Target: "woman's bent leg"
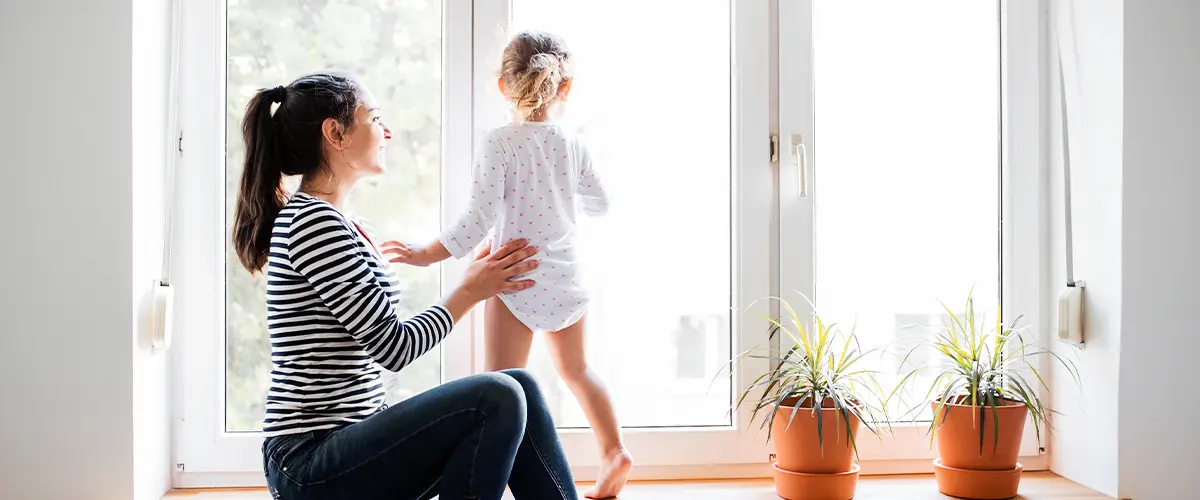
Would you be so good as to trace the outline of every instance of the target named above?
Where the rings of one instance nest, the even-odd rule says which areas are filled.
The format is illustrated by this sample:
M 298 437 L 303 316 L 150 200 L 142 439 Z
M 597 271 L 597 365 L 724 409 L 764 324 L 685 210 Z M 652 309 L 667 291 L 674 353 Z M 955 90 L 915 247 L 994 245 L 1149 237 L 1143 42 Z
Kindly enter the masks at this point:
M 269 450 L 267 468 L 268 482 L 281 500 L 326 499 L 423 499 L 437 492 L 442 500 L 477 499 L 501 499 L 519 447 L 523 441 L 526 418 L 525 396 L 521 385 L 510 376 L 499 374 L 480 374 L 444 384 L 384 410 L 362 421 L 331 432 L 316 431 L 308 443 Z
M 527 417 L 525 433 L 517 454 L 509 482 L 510 489 L 517 500 L 550 500 L 554 499 L 575 500 L 579 497 L 551 416 L 540 389 L 530 373 L 524 370 L 514 369 L 500 372 L 520 382 L 526 399 Z

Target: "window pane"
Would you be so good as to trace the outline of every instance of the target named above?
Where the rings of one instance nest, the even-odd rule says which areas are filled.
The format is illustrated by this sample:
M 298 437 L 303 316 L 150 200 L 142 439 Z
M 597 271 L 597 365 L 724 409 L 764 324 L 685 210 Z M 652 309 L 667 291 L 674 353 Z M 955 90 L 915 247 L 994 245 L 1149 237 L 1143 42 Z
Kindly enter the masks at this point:
M 562 122 L 585 137 L 614 200 L 611 211 L 600 219 L 583 218 L 579 235 L 582 256 L 593 299 L 588 318 L 587 344 L 589 365 L 599 373 L 610 390 L 622 425 L 644 427 L 729 425 L 731 386 L 728 375 L 716 376 L 730 356 L 731 244 L 730 8 L 727 1 L 665 0 L 625 0 L 598 2 L 547 0 L 513 0 L 513 29 L 541 29 L 561 35 L 574 54 L 576 77 Z M 589 425 L 573 395 L 557 376 L 539 334 L 529 365 L 543 382 L 557 422 L 566 428 Z
M 384 236 L 397 236 L 401 231 L 436 235 L 440 200 L 441 6 L 440 0 L 352 0 L 333 2 L 318 0 L 228 0 L 226 148 L 227 237 L 245 152 L 239 130 L 246 102 L 256 89 L 283 84 L 312 71 L 335 69 L 360 75 L 381 105 L 385 119 L 394 134 L 387 155 L 387 174 L 361 182 L 350 204 Z M 255 282 L 241 266 L 231 248 L 227 248 L 226 317 L 226 429 L 230 431 L 260 431 L 271 364 L 265 318 L 264 281 Z M 440 355 L 435 350 L 397 375 L 386 374 L 389 403 L 434 386 L 440 381 Z M 436 267 L 418 268 L 398 265 L 395 270 L 406 289 L 401 315 L 419 312 L 437 299 L 440 285 Z
M 901 352 L 926 330 L 906 327 L 942 324 L 941 300 L 958 313 L 973 285 L 977 307 L 995 313 L 999 292 L 999 22 L 996 2 L 949 0 L 840 0 L 814 2 L 815 107 L 816 111 L 816 302 L 823 315 L 846 325 L 857 319 L 857 331 L 865 348 L 892 346 Z M 900 358 L 885 357 L 880 363 L 884 388 L 894 384 Z M 906 369 L 927 363 L 927 353 L 917 352 Z

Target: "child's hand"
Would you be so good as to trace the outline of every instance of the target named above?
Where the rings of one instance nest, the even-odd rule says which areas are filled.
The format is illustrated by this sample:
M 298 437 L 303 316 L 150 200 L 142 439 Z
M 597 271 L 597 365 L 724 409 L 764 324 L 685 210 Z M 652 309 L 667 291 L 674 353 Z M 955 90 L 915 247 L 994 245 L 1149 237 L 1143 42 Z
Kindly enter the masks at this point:
M 389 257 L 389 261 L 393 263 L 399 263 L 421 267 L 425 267 L 433 263 L 424 251 L 424 247 L 411 246 L 398 241 L 388 241 L 383 243 L 383 253 Z
M 382 243 L 383 253 L 389 256 L 389 261 L 393 263 L 400 263 L 420 267 L 425 267 L 449 258 L 449 253 L 440 242 L 422 247 L 406 244 L 395 240 Z

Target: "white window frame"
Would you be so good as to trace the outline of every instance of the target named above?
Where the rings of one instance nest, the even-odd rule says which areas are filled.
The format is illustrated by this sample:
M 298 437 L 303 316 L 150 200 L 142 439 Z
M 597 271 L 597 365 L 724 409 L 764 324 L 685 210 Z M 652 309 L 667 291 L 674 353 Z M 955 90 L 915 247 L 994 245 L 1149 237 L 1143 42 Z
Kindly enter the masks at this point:
M 263 486 L 260 433 L 223 433 L 223 311 L 224 242 L 216 228 L 224 227 L 223 191 L 225 115 L 225 2 L 221 0 L 184 1 L 180 124 L 185 136 L 184 158 L 178 175 L 177 294 L 176 342 L 171 356 L 175 487 Z M 789 68 L 781 63 L 779 13 L 811 8 L 811 0 L 732 0 L 732 148 L 734 303 L 741 307 L 760 297 L 778 294 L 781 272 L 778 204 L 795 181 L 786 168 L 773 172 L 768 147 L 770 134 L 780 132 L 779 76 Z M 1002 284 L 1006 318 L 1022 313 L 1027 323 L 1048 332 L 1044 281 L 1046 260 L 1043 125 L 1045 6 L 1043 1 L 1001 0 L 1003 81 L 1002 134 Z M 481 28 L 498 19 L 507 19 L 507 3 L 490 0 L 445 0 L 443 7 L 442 221 L 452 219 L 463 204 L 474 148 L 488 120 L 478 118 L 482 89 L 494 84 L 494 69 L 473 54 L 481 44 L 495 48 L 501 34 Z M 743 407 L 729 428 L 626 430 L 626 441 L 638 460 L 635 478 L 767 477 L 770 473 L 765 435 Z M 899 425 L 893 441 L 860 440 L 863 474 L 929 472 L 934 455 L 921 427 Z M 469 313 L 443 343 L 443 380 L 454 379 L 482 371 L 482 314 Z M 595 476 L 596 456 L 590 432 L 567 430 L 561 433 L 577 478 L 584 480 Z M 738 313 L 731 345 L 734 353 L 766 340 L 767 323 L 755 317 Z M 1028 426 L 1021 459 L 1028 471 L 1046 468 L 1046 454 L 1033 443 L 1033 426 Z M 768 369 L 764 360 L 750 360 L 734 368 L 734 393 Z M 451 260 L 442 265 L 441 276 L 444 291 L 457 282 L 466 262 Z
M 997 0 L 1000 26 L 1000 126 L 1001 276 L 1003 315 L 1006 322 L 1023 315 L 1022 323 L 1046 332 L 1042 278 L 1044 274 L 1044 182 L 1041 142 L 1042 53 L 1045 11 L 1041 1 Z M 780 145 L 789 144 L 788 133 L 801 133 L 810 152 L 808 171 L 810 180 L 816 167 L 810 155 L 821 138 L 815 137 L 812 106 L 812 11 L 814 0 L 778 0 L 778 55 L 779 87 L 788 89 L 777 93 L 779 116 L 778 131 Z M 859 439 L 858 448 L 863 474 L 880 474 L 932 472 L 936 449 L 930 447 L 926 424 L 893 422 L 891 434 L 880 439 Z M 813 220 L 812 194 L 804 201 L 798 197 L 799 176 L 788 151 L 779 151 L 779 221 Z M 780 258 L 778 265 L 781 288 L 799 291 L 812 298 L 814 280 L 810 249 L 806 258 Z M 779 224 L 779 255 L 786 256 L 785 249 L 813 248 L 812 227 L 799 228 L 795 224 Z M 1047 468 L 1044 445 L 1039 449 L 1031 419 L 1022 440 L 1020 459 L 1027 471 Z

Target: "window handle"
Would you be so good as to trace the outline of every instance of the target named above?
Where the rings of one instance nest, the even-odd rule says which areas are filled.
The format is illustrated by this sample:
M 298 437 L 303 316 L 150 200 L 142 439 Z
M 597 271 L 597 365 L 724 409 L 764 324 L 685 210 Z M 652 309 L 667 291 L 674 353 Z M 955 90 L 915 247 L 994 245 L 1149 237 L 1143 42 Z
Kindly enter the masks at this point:
M 797 164 L 798 187 L 798 192 L 799 198 L 804 199 L 808 198 L 807 187 L 807 149 L 805 145 L 801 134 L 792 134 L 791 138 L 794 154 L 793 161 Z

